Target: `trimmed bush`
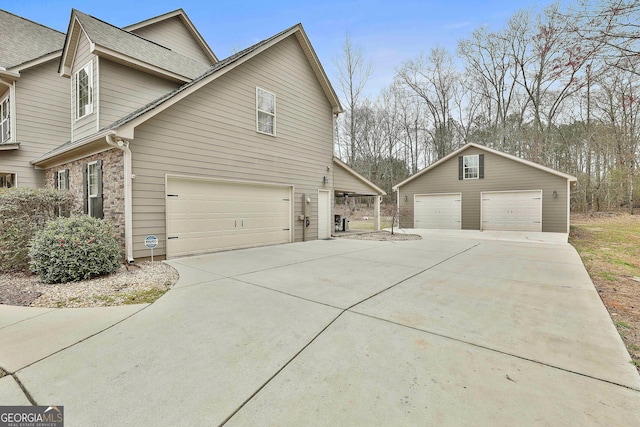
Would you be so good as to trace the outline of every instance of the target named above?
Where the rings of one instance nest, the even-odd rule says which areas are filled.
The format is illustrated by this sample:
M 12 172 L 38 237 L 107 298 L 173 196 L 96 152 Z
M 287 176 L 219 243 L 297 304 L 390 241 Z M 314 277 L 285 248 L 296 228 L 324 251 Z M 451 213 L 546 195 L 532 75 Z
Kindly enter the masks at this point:
M 115 272 L 120 266 L 120 246 L 112 226 L 106 221 L 84 215 L 67 218 L 58 218 L 51 221 L 40 231 L 34 237 L 30 251 L 31 260 L 30 265 L 31 271 L 39 275 L 41 280 L 46 283 L 63 283 L 88 279 L 98 276 Z
M 0 271 L 28 271 L 29 265 L 29 243 L 37 231 L 43 228 L 48 221 L 59 216 L 60 213 L 69 213 L 75 201 L 73 195 L 67 191 L 61 191 L 49 189 L 17 188 L 11 189 L 0 189 Z

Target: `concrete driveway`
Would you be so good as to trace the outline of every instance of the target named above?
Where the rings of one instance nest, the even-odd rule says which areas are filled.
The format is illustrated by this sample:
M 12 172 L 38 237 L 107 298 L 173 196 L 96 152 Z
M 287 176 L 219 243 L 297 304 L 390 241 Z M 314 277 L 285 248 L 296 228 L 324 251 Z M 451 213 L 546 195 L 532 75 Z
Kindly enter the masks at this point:
M 423 241 L 379 242 L 352 240 L 317 241 L 214 254 L 171 261 L 182 277 L 175 287 L 154 304 L 87 311 L 0 308 L 0 367 L 14 374 L 0 379 L 0 404 L 64 405 L 67 425 L 397 425 L 640 425 L 640 379 L 574 248 L 544 235 L 420 232 Z

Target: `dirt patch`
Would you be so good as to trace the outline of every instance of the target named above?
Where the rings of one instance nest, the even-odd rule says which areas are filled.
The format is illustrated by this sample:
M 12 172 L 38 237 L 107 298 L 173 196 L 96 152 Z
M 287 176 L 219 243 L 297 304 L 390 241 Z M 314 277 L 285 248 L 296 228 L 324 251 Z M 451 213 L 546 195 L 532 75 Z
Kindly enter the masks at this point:
M 393 233 L 386 231 L 379 231 L 377 232 L 369 232 L 353 234 L 346 234 L 337 237 L 347 239 L 359 240 L 380 241 L 401 241 L 416 240 L 420 240 L 423 238 L 419 235 L 413 234 Z
M 177 282 L 179 276 L 176 270 L 167 264 L 160 262 L 140 261 L 134 266 L 123 266 L 120 270 L 113 274 L 85 281 L 71 282 L 64 284 L 47 284 L 39 281 L 38 276 L 25 273 L 8 273 L 0 274 L 0 304 L 37 307 L 86 307 L 109 306 L 142 303 L 151 303 L 164 294 L 171 286 Z
M 636 279 L 640 274 L 640 216 L 636 215 L 603 213 L 587 215 L 572 215 L 572 223 L 569 241 L 578 251 L 595 286 L 630 354 L 633 362 L 640 373 L 640 283 Z

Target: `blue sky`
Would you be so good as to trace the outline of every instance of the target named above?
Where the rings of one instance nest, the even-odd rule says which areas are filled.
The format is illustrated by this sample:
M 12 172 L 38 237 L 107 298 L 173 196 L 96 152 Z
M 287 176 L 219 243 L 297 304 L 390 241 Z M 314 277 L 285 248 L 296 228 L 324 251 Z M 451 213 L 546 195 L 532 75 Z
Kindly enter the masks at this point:
M 62 0 L 1 0 L 0 8 L 61 31 L 66 32 L 71 9 L 75 8 L 117 26 L 124 26 L 180 8 L 184 9 L 218 57 L 222 58 L 295 24 L 302 23 L 325 69 L 338 91 L 334 60 L 339 57 L 345 36 L 348 32 L 354 44 L 359 45 L 374 65 L 374 72 L 367 86 L 367 94 L 373 97 L 392 82 L 395 70 L 401 63 L 437 46 L 443 46 L 454 52 L 457 40 L 467 35 L 475 28 L 485 24 L 494 29 L 502 28 L 513 12 L 533 4 L 510 0 L 434 0 L 430 1 L 394 0 L 370 0 L 344 1 L 334 0 L 257 2 L 202 0 L 115 0 L 109 1 L 83 0 L 70 1 Z

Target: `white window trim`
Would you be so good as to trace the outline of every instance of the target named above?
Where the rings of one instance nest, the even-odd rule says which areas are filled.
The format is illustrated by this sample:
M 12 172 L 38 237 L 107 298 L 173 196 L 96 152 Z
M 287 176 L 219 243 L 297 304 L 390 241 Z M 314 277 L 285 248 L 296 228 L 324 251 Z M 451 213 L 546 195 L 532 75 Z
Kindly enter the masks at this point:
M 18 186 L 18 177 L 17 173 L 11 172 L 0 172 L 0 175 L 12 175 L 14 176 L 13 183 L 13 187 L 10 188 L 17 188 Z M 4 187 L 0 187 L 1 188 L 9 188 L 8 187 Z
M 97 180 L 98 178 L 97 161 L 94 161 L 87 164 L 87 170 L 86 177 L 87 181 L 86 185 L 87 189 L 87 213 L 90 217 L 93 214 L 92 209 L 92 205 L 91 200 L 98 197 L 97 190 L 95 195 L 91 195 L 91 177 L 90 168 L 92 165 L 96 165 L 96 186 L 98 185 Z
M 256 96 L 255 100 L 256 104 L 256 131 L 262 134 L 276 137 L 277 111 L 277 98 L 275 93 L 269 91 L 259 87 L 256 87 Z M 268 94 L 273 95 L 274 110 L 273 114 L 267 111 L 260 110 L 258 107 L 259 92 L 261 91 Z M 259 121 L 259 114 L 261 113 L 269 115 L 273 117 L 273 133 L 263 132 L 265 131 L 260 130 Z
M 479 156 L 480 155 L 476 154 L 475 155 L 471 155 L 463 156 L 463 180 L 475 180 L 479 179 L 480 175 L 480 163 Z M 470 166 L 469 169 L 466 165 L 465 158 L 469 158 L 471 157 L 476 157 L 477 160 L 476 165 L 474 168 L 476 168 L 476 176 L 474 177 L 467 177 L 467 170 L 473 169 Z
M 14 133 L 13 123 L 12 116 L 14 109 L 13 110 L 12 99 L 13 98 L 11 95 L 12 90 L 10 88 L 8 92 L 5 96 L 0 98 L 0 105 L 6 102 L 8 103 L 9 114 L 7 118 L 9 130 L 9 136 L 7 140 L 1 140 L 2 136 L 0 132 L 0 143 L 8 143 L 12 141 Z M 1 114 L 0 116 L 0 124 L 1 122 Z
M 93 113 L 94 88 L 93 79 L 94 81 L 93 70 L 93 61 L 90 61 L 83 67 L 78 70 L 74 73 L 74 88 L 75 92 L 74 101 L 74 116 L 76 121 L 88 116 Z M 85 71 L 88 77 L 89 97 L 87 106 L 85 112 L 81 117 L 79 114 L 79 100 L 79 74 L 81 71 Z
M 65 169 L 57 171 L 57 183 L 56 185 L 58 190 L 68 190 L 68 188 L 62 188 L 61 183 L 61 176 L 63 177 L 63 181 L 66 185 L 66 175 L 67 171 L 68 170 Z

